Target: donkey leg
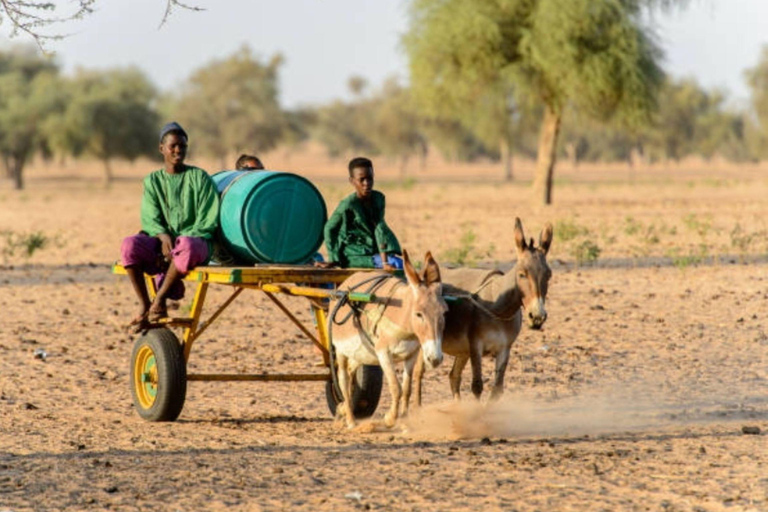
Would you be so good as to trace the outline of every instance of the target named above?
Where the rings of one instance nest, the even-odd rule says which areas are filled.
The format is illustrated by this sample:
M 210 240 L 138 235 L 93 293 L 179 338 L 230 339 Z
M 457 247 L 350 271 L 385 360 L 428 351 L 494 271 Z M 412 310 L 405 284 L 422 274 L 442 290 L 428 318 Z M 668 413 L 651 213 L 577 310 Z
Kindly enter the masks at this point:
M 507 368 L 510 355 L 510 347 L 507 348 L 498 353 L 495 360 L 495 367 L 494 382 L 489 400 L 496 400 L 503 394 L 505 373 Z
M 415 395 L 415 407 L 420 408 L 422 404 L 422 380 L 424 373 L 424 363 L 420 351 L 417 354 L 415 363 L 414 364 L 413 390 L 413 392 Z
M 404 362 L 404 367 L 402 385 L 402 396 L 399 416 L 404 417 L 408 414 L 409 405 L 412 389 L 414 368 L 418 359 L 421 359 L 421 354 L 418 350 L 415 355 L 412 356 Z
M 470 344 L 470 356 L 469 354 L 472 372 L 471 390 L 476 399 L 480 399 L 483 390 L 482 371 L 482 344 L 473 340 Z
M 512 324 L 511 329 L 507 329 L 507 337 L 508 341 L 507 345 L 502 351 L 497 354 L 495 361 L 495 368 L 494 383 L 490 398 L 492 400 L 500 398 L 504 391 L 504 383 L 505 375 L 508 365 L 512 346 L 519 335 L 522 325 L 522 314 L 518 313 Z
M 388 428 L 394 426 L 398 415 L 398 409 L 401 396 L 401 388 L 394 367 L 394 363 L 390 354 L 386 351 L 376 352 L 389 388 L 391 396 L 391 404 L 390 409 L 385 415 L 385 424 Z
M 469 359 L 469 355 L 461 354 L 455 357 L 449 376 L 449 380 L 453 397 L 455 401 L 460 401 L 460 395 L 461 375 L 465 366 Z
M 342 354 L 337 355 L 338 368 L 337 373 L 343 399 L 343 409 L 346 416 L 346 423 L 348 428 L 354 428 L 355 424 L 355 420 L 351 401 L 352 391 L 352 379 L 349 370 L 349 361 L 347 357 Z

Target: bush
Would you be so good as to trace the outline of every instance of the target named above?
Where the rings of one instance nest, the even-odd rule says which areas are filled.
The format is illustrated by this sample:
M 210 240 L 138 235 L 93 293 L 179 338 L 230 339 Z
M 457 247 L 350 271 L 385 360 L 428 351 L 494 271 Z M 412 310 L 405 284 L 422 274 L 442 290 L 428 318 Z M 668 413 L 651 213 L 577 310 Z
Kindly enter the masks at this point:
M 23 258 L 29 258 L 38 250 L 47 247 L 51 240 L 41 231 L 36 231 L 24 234 L 15 232 L 8 230 L 0 231 L 0 241 L 2 241 L 2 247 L 0 250 L 0 254 L 5 262 L 14 257 L 19 256 Z
M 579 265 L 596 262 L 599 257 L 601 250 L 595 243 L 590 240 L 586 240 L 572 248 L 571 254 Z
M 588 235 L 589 231 L 586 227 L 578 225 L 575 221 L 567 219 L 566 220 L 558 221 L 555 226 L 554 231 L 554 235 L 557 240 L 561 242 L 567 242 L 583 235 Z

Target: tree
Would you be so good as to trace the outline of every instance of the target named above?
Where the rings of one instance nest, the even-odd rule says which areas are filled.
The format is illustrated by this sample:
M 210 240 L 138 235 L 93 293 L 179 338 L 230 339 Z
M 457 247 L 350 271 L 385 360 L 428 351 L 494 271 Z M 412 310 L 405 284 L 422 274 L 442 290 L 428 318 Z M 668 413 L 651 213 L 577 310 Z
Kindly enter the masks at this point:
M 52 118 L 45 127 L 51 144 L 55 149 L 77 156 L 87 154 L 100 160 L 104 164 L 106 182 L 110 183 L 112 179 L 111 161 L 116 158 L 124 158 L 132 161 L 141 156 L 149 156 L 157 152 L 157 142 L 156 134 L 159 118 L 152 105 L 156 96 L 154 87 L 142 72 L 134 68 L 103 71 L 81 71 L 66 84 L 66 106 L 61 114 Z
M 751 92 L 750 102 L 752 109 L 752 115 L 749 122 L 750 139 L 755 153 L 762 157 L 768 156 L 768 150 L 766 150 L 768 139 L 768 45 L 763 47 L 758 61 L 754 67 L 746 70 L 744 75 Z
M 97 0 L 72 0 L 62 12 L 54 1 L 24 0 L 0 0 L 0 25 L 4 22 L 10 23 L 11 31 L 11 37 L 23 33 L 34 39 L 40 49 L 44 49 L 46 41 L 63 38 L 61 34 L 46 32 L 51 26 L 58 26 L 63 23 L 82 19 L 93 12 Z M 203 10 L 198 7 L 189 5 L 177 0 L 164 0 L 166 5 L 161 25 L 166 22 L 175 8 L 182 8 L 197 11 Z
M 192 73 L 176 103 L 176 117 L 190 133 L 194 146 L 202 152 L 218 157 L 226 168 L 226 157 L 233 152 L 265 152 L 275 147 L 286 130 L 287 121 L 278 101 L 278 70 L 283 61 L 281 55 L 275 55 L 266 64 L 253 57 L 249 47 L 245 46 L 228 58 L 216 60 Z
M 658 63 L 662 53 L 642 19 L 644 1 L 638 0 L 414 0 L 410 25 L 405 41 L 410 60 L 411 79 L 421 98 L 432 96 L 449 105 L 464 103 L 472 108 L 486 90 L 502 90 L 512 106 L 531 97 L 542 104 L 544 109 L 538 148 L 538 157 L 534 189 L 539 198 L 547 205 L 552 201 L 552 184 L 558 138 L 564 107 L 570 102 L 594 118 L 607 119 L 616 115 L 629 125 L 648 122 L 663 75 Z
M 706 91 L 694 79 L 670 80 L 664 83 L 659 99 L 659 109 L 653 119 L 653 123 L 643 131 L 642 137 L 644 146 L 651 158 L 677 161 L 691 154 L 697 154 L 709 159 L 716 154 L 741 161 L 747 158 L 744 140 L 744 125 L 742 116 L 728 111 L 725 106 L 725 95 L 717 90 Z
M 336 100 L 318 109 L 316 123 L 312 131 L 313 137 L 324 146 L 329 156 L 336 157 L 347 155 L 351 153 L 364 153 L 372 155 L 377 154 L 378 150 L 371 138 L 371 127 L 366 121 L 372 117 L 371 109 L 365 100 L 358 100 L 355 104 Z
M 367 82 L 364 78 L 357 76 L 349 77 L 347 84 L 349 91 L 354 97 L 353 101 L 347 102 L 336 100 L 318 109 L 316 113 L 316 121 L 312 129 L 312 136 L 324 146 L 330 157 L 337 157 L 353 153 L 365 153 L 371 155 L 378 154 L 378 150 L 373 140 L 373 130 L 371 126 L 375 108 L 373 102 L 364 96 L 364 92 L 367 87 Z
M 401 176 L 405 174 L 408 161 L 412 155 L 420 155 L 424 158 L 427 152 L 427 143 L 420 126 L 421 122 L 414 109 L 409 89 L 400 86 L 395 78 L 390 78 L 385 83 L 380 92 L 372 99 L 373 107 L 371 138 L 378 151 L 388 157 L 394 157 L 399 160 Z
M 40 128 L 61 105 L 60 84 L 57 73 L 58 69 L 53 61 L 40 57 L 34 48 L 24 47 L 16 47 L 7 52 L 0 53 L 0 151 L 8 178 L 13 179 L 15 188 L 19 190 L 23 188 L 23 170 L 30 157 L 46 143 Z

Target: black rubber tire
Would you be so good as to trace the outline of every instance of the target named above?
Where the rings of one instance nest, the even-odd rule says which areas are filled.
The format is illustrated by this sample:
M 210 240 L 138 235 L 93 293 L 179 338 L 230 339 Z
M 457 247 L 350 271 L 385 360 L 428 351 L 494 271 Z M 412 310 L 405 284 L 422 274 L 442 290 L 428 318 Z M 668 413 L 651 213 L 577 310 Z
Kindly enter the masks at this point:
M 130 380 L 131 391 L 134 405 L 139 415 L 143 418 L 150 421 L 173 421 L 177 419 L 183 408 L 186 396 L 187 379 L 186 364 L 184 358 L 182 346 L 174 333 L 166 328 L 150 330 L 137 339 L 134 345 L 131 359 Z M 142 382 L 137 382 L 137 376 L 145 370 L 136 367 L 142 364 L 137 358 L 140 353 L 145 365 L 150 364 L 145 360 L 148 354 L 147 350 L 151 351 L 154 357 L 155 381 L 155 386 L 147 385 Z M 153 400 L 150 393 L 154 393 Z
M 354 416 L 358 419 L 368 418 L 374 414 L 377 408 L 380 398 L 383 381 L 383 373 L 381 367 L 377 366 L 373 366 L 363 365 L 357 369 L 354 377 L 352 399 Z M 332 415 L 336 415 L 337 406 L 343 401 L 341 396 L 338 396 L 331 380 L 326 383 L 326 397 L 328 406 Z

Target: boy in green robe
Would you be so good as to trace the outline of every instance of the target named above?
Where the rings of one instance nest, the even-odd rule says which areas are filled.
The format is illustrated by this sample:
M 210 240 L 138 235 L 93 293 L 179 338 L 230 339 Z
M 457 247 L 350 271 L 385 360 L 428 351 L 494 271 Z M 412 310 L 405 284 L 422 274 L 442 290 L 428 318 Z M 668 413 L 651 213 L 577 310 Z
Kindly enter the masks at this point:
M 164 168 L 152 173 L 144 179 L 144 190 L 141 207 L 142 232 L 124 239 L 121 248 L 121 259 L 141 303 L 139 313 L 129 325 L 136 333 L 145 330 L 152 323 L 167 316 L 166 299 L 179 300 L 185 291 L 181 279 L 189 270 L 208 261 L 211 253 L 213 236 L 218 225 L 219 205 L 219 194 L 210 176 L 202 169 L 184 164 L 187 148 L 187 134 L 178 123 L 173 122 L 164 126 L 160 133 L 160 151 L 164 159 Z M 150 301 L 143 274 L 157 275 L 158 291 L 154 301 Z
M 341 201 L 325 226 L 324 239 L 330 261 L 319 263 L 321 267 L 339 266 L 344 267 L 381 268 L 388 270 L 402 269 L 401 249 L 398 240 L 385 221 L 385 195 L 373 189 L 374 181 L 374 171 L 372 161 L 366 158 L 358 157 L 351 160 L 348 166 L 349 180 L 356 192 Z

